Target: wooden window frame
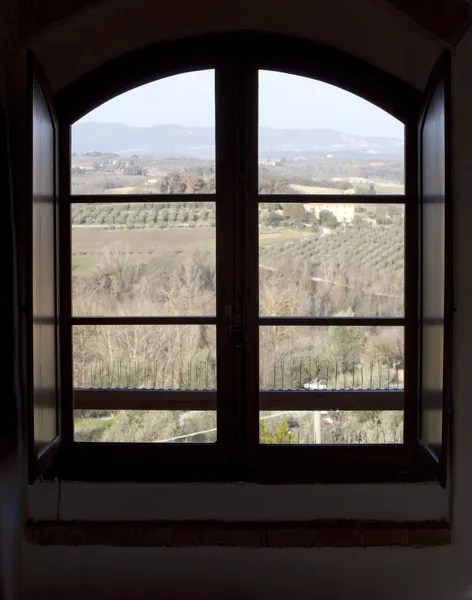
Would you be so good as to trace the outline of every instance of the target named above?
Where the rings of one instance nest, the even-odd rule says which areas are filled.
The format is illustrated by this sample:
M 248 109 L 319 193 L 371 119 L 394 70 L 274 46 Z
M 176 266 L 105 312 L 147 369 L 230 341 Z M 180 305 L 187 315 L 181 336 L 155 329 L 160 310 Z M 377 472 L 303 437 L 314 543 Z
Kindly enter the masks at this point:
M 233 34 L 227 33 L 165 43 L 125 55 L 87 74 L 58 93 L 55 98 L 59 122 L 59 218 L 61 339 L 61 446 L 57 458 L 44 475 L 48 478 L 91 481 L 248 481 L 267 483 L 430 481 L 438 477 L 419 439 L 419 322 L 418 303 L 419 251 L 417 242 L 419 227 L 418 195 L 418 122 L 423 96 L 403 81 L 363 61 L 328 47 L 271 34 Z M 233 381 L 234 393 L 218 406 L 218 430 L 225 443 L 195 445 L 119 443 L 78 443 L 73 440 L 73 407 L 90 407 L 94 401 L 109 408 L 125 408 L 132 392 L 72 391 L 72 323 L 162 323 L 190 322 L 185 318 L 137 318 L 73 317 L 71 303 L 71 240 L 70 219 L 72 202 L 108 202 L 109 196 L 70 196 L 71 125 L 98 105 L 135 87 L 173 75 L 202 69 L 214 69 L 217 73 L 217 98 L 224 99 L 222 112 L 217 104 L 216 131 L 224 127 L 225 139 L 220 148 L 223 157 L 231 155 L 233 167 L 217 174 L 218 192 L 229 198 L 227 218 L 233 218 L 236 230 L 243 220 L 252 224 L 247 240 L 232 239 L 234 253 L 257 253 L 257 204 L 265 199 L 276 201 L 277 196 L 259 196 L 257 166 L 257 71 L 274 70 L 312 78 L 341 87 L 377 105 L 405 124 L 405 196 L 363 196 L 358 203 L 401 203 L 405 205 L 405 313 L 402 319 L 342 319 L 344 325 L 380 322 L 403 325 L 405 333 L 405 390 L 402 395 L 405 422 L 404 443 L 400 445 L 320 446 L 263 446 L 258 443 L 259 401 L 281 406 L 289 394 L 294 400 L 297 392 L 270 392 L 270 399 L 246 386 L 246 382 L 259 382 L 255 376 Z M 372 406 L 373 392 L 327 392 L 316 395 L 310 406 L 321 411 L 330 394 L 335 394 L 338 407 Z M 186 392 L 140 391 L 142 408 L 186 407 Z M 245 306 L 253 306 L 245 315 L 245 330 L 254 335 L 260 324 L 284 320 L 256 315 L 258 304 L 250 300 L 246 289 L 237 289 L 242 277 L 236 265 L 233 298 L 240 293 Z M 215 392 L 197 392 L 196 405 L 202 409 L 213 407 Z M 303 196 L 303 202 L 345 202 L 345 196 L 321 196 Z M 303 324 L 333 324 L 334 318 L 305 318 Z M 248 278 L 257 289 L 258 273 L 257 260 Z M 112 201 L 142 202 L 143 197 L 127 195 Z M 246 156 L 232 155 L 242 136 Z M 245 197 L 245 213 L 235 209 L 236 197 Z M 245 352 L 258 352 L 257 333 L 252 344 L 245 345 Z M 383 400 L 396 407 L 400 396 L 388 398 L 385 391 Z M 182 196 L 158 196 L 167 202 L 182 201 Z M 215 195 L 198 195 L 198 201 L 216 201 Z M 245 406 L 235 401 L 236 397 L 252 398 Z M 283 196 L 283 201 L 301 202 L 300 197 Z M 223 251 L 222 259 L 231 262 L 234 256 Z M 232 349 L 234 359 L 240 366 L 241 355 Z M 258 364 L 254 355 L 247 365 Z

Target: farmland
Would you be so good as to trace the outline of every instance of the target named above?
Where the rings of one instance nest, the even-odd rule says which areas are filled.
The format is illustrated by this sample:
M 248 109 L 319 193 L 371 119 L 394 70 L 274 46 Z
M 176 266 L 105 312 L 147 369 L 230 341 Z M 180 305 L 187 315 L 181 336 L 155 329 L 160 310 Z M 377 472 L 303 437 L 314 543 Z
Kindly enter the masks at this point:
M 215 192 L 215 175 L 212 161 L 131 158 L 103 155 L 73 157 L 73 193 L 143 194 L 142 202 L 78 203 L 72 206 L 72 271 L 74 315 L 94 316 L 199 316 L 216 314 L 216 270 L 215 242 L 217 212 L 212 201 L 197 202 L 197 194 Z M 315 204 L 270 203 L 267 195 L 259 206 L 260 315 L 270 316 L 402 316 L 404 276 L 404 215 L 402 205 L 353 205 L 352 219 L 347 220 L 335 211 L 314 211 Z M 74 327 L 74 384 L 76 388 L 215 389 L 217 367 L 216 334 L 214 325 L 105 326 L 91 325 Z M 300 389 L 310 380 L 324 378 L 330 389 L 374 388 L 395 389 L 403 386 L 403 329 L 399 327 L 266 327 L 260 329 L 260 384 L 262 389 Z M 212 442 L 216 439 L 214 411 L 98 411 L 76 411 L 76 439 L 84 441 L 160 441 L 164 440 Z M 385 162 L 373 175 L 361 161 L 322 167 L 314 161 L 280 161 L 280 166 L 261 166 L 261 192 L 282 193 L 328 192 L 353 194 L 384 193 L 386 189 L 402 190 L 401 170 L 396 162 Z M 322 427 L 325 442 L 399 442 L 402 438 L 402 411 L 371 411 L 328 415 Z M 295 442 L 312 443 L 312 412 L 291 415 L 264 412 L 260 439 L 275 440 L 290 419 L 297 422 Z M 188 194 L 188 201 L 166 202 L 165 194 Z M 312 176 L 307 182 L 307 168 Z
M 161 159 L 143 156 L 125 156 L 93 152 L 88 154 L 72 154 L 72 193 L 84 195 L 93 194 L 119 194 L 130 193 L 147 195 L 156 194 L 213 194 L 216 189 L 216 167 L 214 159 L 176 158 Z M 288 194 L 298 193 L 305 194 L 345 194 L 402 194 L 404 190 L 404 165 L 401 159 L 350 159 L 321 156 L 317 158 L 295 159 L 261 160 L 259 166 L 259 191 L 263 194 L 277 193 Z

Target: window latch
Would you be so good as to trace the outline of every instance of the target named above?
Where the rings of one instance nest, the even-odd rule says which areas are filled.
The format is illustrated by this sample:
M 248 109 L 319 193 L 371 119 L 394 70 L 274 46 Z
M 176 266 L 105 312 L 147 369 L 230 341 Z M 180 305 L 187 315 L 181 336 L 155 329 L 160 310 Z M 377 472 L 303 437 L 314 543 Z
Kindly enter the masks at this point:
M 242 322 L 241 315 L 233 313 L 233 307 L 229 305 L 225 307 L 225 330 L 228 335 L 234 335 L 236 345 L 238 348 L 241 344 L 242 336 Z

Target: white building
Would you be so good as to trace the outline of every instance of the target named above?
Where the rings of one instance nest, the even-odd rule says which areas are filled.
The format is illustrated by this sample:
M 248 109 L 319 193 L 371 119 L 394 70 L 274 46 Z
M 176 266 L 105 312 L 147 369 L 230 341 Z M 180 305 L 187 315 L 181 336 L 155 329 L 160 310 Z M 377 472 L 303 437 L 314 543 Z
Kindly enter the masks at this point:
M 320 214 L 322 210 L 327 210 L 334 214 L 337 220 L 341 222 L 345 222 L 350 223 L 354 218 L 354 208 L 355 208 L 353 204 L 335 204 L 326 203 L 322 204 L 303 204 L 306 211 L 311 213 L 318 219 Z

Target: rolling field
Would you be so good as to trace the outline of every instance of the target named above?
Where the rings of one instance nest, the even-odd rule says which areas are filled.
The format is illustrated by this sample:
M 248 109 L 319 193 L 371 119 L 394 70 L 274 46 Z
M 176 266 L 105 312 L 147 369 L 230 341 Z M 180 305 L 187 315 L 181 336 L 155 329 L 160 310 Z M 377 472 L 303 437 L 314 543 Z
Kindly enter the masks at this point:
M 72 233 L 72 262 L 73 276 L 85 276 L 89 275 L 107 247 L 119 244 L 123 252 L 129 253 L 130 259 L 137 262 L 146 263 L 165 254 L 174 254 L 177 261 L 177 254 L 186 254 L 196 252 L 215 252 L 215 239 L 216 229 L 212 227 L 198 227 L 194 228 L 176 227 L 161 229 L 157 227 L 131 230 L 124 228 L 108 229 L 98 226 L 73 226 Z M 262 228 L 260 232 L 260 246 L 265 249 L 274 246 L 282 247 L 288 243 L 302 242 L 313 237 L 311 231 L 305 230 Z
M 334 195 L 342 193 L 339 189 L 335 188 L 321 187 L 312 186 L 297 184 L 290 184 L 290 188 L 297 192 L 301 194 L 322 195 Z
M 328 236 L 320 236 L 308 230 L 261 228 L 259 232 L 260 258 L 270 263 L 275 259 L 285 257 L 311 261 L 318 264 L 345 257 L 355 258 L 359 265 L 367 266 L 378 269 L 387 269 L 393 273 L 401 274 L 403 270 L 403 232 L 401 227 L 392 225 L 364 232 L 361 237 L 355 230 L 348 230 Z M 215 252 L 215 239 L 216 229 L 212 227 L 201 227 L 195 228 L 173 227 L 165 229 L 151 228 L 135 230 L 121 229 L 106 229 L 98 227 L 74 226 L 72 236 L 72 263 L 74 275 L 86 276 L 90 273 L 106 248 L 119 244 L 121 251 L 129 254 L 132 261 L 146 263 L 165 254 L 172 254 L 178 262 L 178 255 L 196 252 Z
M 363 231 L 361 236 L 357 230 L 350 229 L 327 236 L 321 236 L 308 232 L 300 232 L 297 237 L 277 238 L 277 234 L 260 234 L 261 258 L 270 265 L 282 259 L 290 259 L 306 261 L 320 265 L 327 264 L 334 260 L 338 264 L 354 263 L 359 267 L 369 268 L 381 271 L 388 271 L 393 275 L 402 276 L 404 256 L 403 228 L 399 225 L 391 225 Z
M 73 227 L 72 234 L 72 264 L 73 274 L 79 276 L 89 275 L 107 247 L 119 244 L 122 251 L 130 254 L 130 259 L 136 262 L 147 263 L 164 254 L 186 254 L 196 252 L 215 252 L 215 228 L 209 227 L 189 228 L 177 227 L 166 229 L 152 228 L 136 230 L 120 229 L 107 229 L 95 227 Z M 177 255 L 174 260 L 179 260 Z

